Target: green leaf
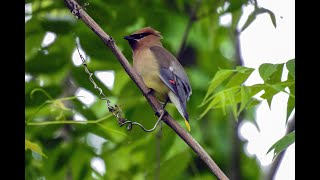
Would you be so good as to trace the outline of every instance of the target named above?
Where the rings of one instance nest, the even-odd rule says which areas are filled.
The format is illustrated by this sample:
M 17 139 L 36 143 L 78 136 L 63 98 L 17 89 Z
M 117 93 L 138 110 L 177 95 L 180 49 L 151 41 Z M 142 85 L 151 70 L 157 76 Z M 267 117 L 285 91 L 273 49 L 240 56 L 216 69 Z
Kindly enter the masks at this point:
M 267 9 L 261 7 L 256 10 L 258 15 L 259 14 L 265 13 L 269 14 L 269 15 L 274 26 L 276 29 L 276 21 L 275 14 L 271 11 Z
M 41 147 L 37 144 L 30 141 L 26 139 L 25 140 L 25 150 L 31 149 L 30 150 L 39 154 L 45 157 L 46 158 L 48 158 L 42 151 Z
M 259 69 L 259 73 L 261 77 L 264 81 L 265 82 L 267 82 L 271 75 L 276 72 L 278 65 L 279 64 L 274 64 L 266 63 L 261 65 L 260 65 Z
M 237 121 L 238 119 L 237 104 L 235 100 L 235 95 L 230 92 L 232 91 L 227 91 L 226 95 L 228 100 L 230 101 L 230 103 L 234 117 L 236 120 Z
M 249 100 L 248 104 L 245 109 L 247 109 L 252 108 L 252 107 L 257 105 L 261 103 L 261 101 L 257 100 L 259 99 L 253 98 Z
M 224 70 L 219 70 L 215 75 L 211 82 L 210 82 L 211 84 L 209 88 L 210 91 L 208 92 L 212 92 L 225 80 L 234 72 L 233 70 L 223 69 Z
M 267 100 L 269 107 L 270 109 L 271 107 L 272 100 L 274 96 L 275 95 L 281 91 L 284 91 L 285 86 L 282 86 L 281 82 L 281 78 L 284 64 L 273 64 L 265 63 L 267 64 L 263 64 L 259 67 L 259 71 L 260 75 L 266 84 L 266 88 L 264 88 L 265 92 L 261 97 Z
M 273 96 L 280 92 L 284 92 L 287 93 L 285 90 L 286 87 L 294 86 L 294 81 L 290 80 L 289 80 L 281 82 L 281 81 L 274 84 L 258 84 L 251 86 L 248 87 L 251 96 L 255 95 L 258 92 L 262 90 L 266 91 L 260 97 L 268 101 L 269 106 L 270 108 Z M 295 98 L 294 96 L 295 95 L 290 93 L 290 97 Z
M 281 79 L 283 71 L 284 64 L 283 63 L 281 64 L 277 64 L 277 66 L 276 70 L 270 77 L 267 81 L 268 83 L 273 84 L 281 82 Z
M 241 93 L 239 93 L 241 89 L 241 85 L 250 75 L 254 70 L 254 69 L 241 66 L 237 66 L 236 70 L 221 70 L 217 72 L 214 78 L 211 82 L 209 89 L 211 88 L 211 91 L 208 90 L 207 94 L 204 101 L 203 102 L 200 106 L 202 106 L 210 101 L 212 101 L 211 102 L 200 116 L 200 118 L 204 116 L 210 109 L 215 108 L 222 108 L 224 114 L 226 114 L 225 108 L 229 105 L 233 108 L 232 109 L 235 119 L 237 119 L 238 111 L 237 104 L 241 102 L 241 98 L 243 102 L 244 100 L 245 102 L 244 98 L 248 101 L 250 99 L 249 95 L 249 91 L 246 91 L 247 95 L 247 97 L 243 97 Z M 232 78 L 231 77 L 224 89 L 220 91 L 217 93 L 213 94 L 214 91 L 217 87 L 219 85 L 230 76 L 233 72 L 237 72 L 236 73 Z M 241 108 L 242 108 L 242 111 L 245 107 L 244 104 Z
M 241 29 L 240 33 L 241 32 L 242 32 L 247 28 L 248 28 L 251 23 L 256 19 L 256 15 L 254 10 L 248 17 L 247 20 Z
M 294 98 L 291 96 L 290 95 L 287 103 L 287 110 L 286 119 L 286 123 L 288 122 L 289 118 L 289 117 L 292 113 L 295 107 L 295 98 Z M 291 95 L 295 95 L 295 86 L 293 85 L 291 86 L 289 86 L 290 93 Z
M 238 66 L 236 70 L 239 71 L 230 79 L 225 88 L 233 87 L 234 86 L 238 86 L 245 82 L 248 78 L 250 75 L 254 70 L 253 68 L 249 68 L 241 66 Z
M 295 96 L 295 84 L 291 84 L 293 85 L 289 85 L 290 95 L 288 100 L 287 107 L 286 123 L 288 122 L 289 118 L 289 117 L 292 113 L 294 108 L 295 108 L 295 98 L 292 96 Z M 293 82 L 295 79 L 295 59 L 290 59 L 286 64 L 286 66 L 288 70 L 288 81 L 292 80 Z
M 203 113 L 201 113 L 198 119 L 198 120 L 202 118 L 205 114 L 217 104 L 220 100 L 219 96 L 215 98 L 211 101 L 211 102 L 206 108 Z
M 278 91 L 271 87 L 267 87 L 265 90 L 265 93 L 262 95 L 260 97 L 266 100 L 267 100 L 269 108 L 271 109 L 272 100 L 274 95 L 278 94 L 280 91 Z
M 231 75 L 234 71 L 232 70 L 219 70 L 215 75 L 211 82 L 206 95 L 204 99 L 202 104 L 199 106 L 202 106 L 207 103 L 207 102 L 209 95 L 211 95 L 218 86 Z
M 272 88 L 280 92 L 280 91 L 285 92 L 286 92 L 285 89 L 285 88 L 293 85 L 296 83 L 292 80 L 288 80 L 286 81 L 278 82 L 274 84 L 266 84 L 267 86 Z
M 287 148 L 292 144 L 295 142 L 295 131 L 294 131 L 290 133 L 285 136 L 279 140 L 268 150 L 267 154 L 274 149 L 274 155 L 273 159 L 280 153 Z
M 249 92 L 248 93 L 248 88 L 245 86 L 241 86 L 241 91 L 240 89 L 241 97 L 241 102 L 240 107 L 238 113 L 238 115 L 243 111 L 250 99 Z
M 263 84 L 257 84 L 250 86 L 245 86 L 247 87 L 249 92 L 249 96 L 253 97 L 253 96 L 257 94 L 264 89 L 265 85 Z
M 227 92 L 234 93 L 234 89 L 229 89 L 231 88 L 224 90 L 223 90 L 213 95 L 211 99 L 210 98 L 211 102 L 210 103 L 205 110 L 199 117 L 199 119 L 203 117 L 210 109 L 217 108 L 222 108 L 224 114 L 226 114 L 225 107 L 226 109 L 226 105 L 230 105 L 230 101 L 226 101 L 229 99 L 227 98 L 226 100 L 225 94 L 229 93 Z
M 272 22 L 275 28 L 277 27 L 275 15 L 272 11 L 268 10 L 267 11 L 267 12 L 270 16 Z
M 288 70 L 289 71 L 288 76 L 291 76 L 294 80 L 295 78 L 295 59 L 293 59 L 289 60 L 286 64 L 286 66 Z
M 236 72 L 237 71 L 241 73 L 249 73 L 249 74 L 253 72 L 251 71 L 255 71 L 253 70 L 255 69 L 247 67 L 243 66 L 237 66 L 236 68 Z

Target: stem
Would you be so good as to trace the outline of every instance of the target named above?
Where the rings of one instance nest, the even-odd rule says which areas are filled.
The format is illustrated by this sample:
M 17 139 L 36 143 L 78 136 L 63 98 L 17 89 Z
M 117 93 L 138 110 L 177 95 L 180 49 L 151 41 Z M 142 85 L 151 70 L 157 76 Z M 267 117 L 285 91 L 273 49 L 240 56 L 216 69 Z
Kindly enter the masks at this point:
M 64 0 L 66 5 L 76 17 L 82 20 L 93 32 L 97 34 L 105 44 L 109 47 L 120 63 L 123 67 L 126 72 L 138 87 L 149 103 L 159 117 L 164 110 L 155 97 L 148 91 L 150 91 L 143 82 L 139 75 L 137 74 L 128 61 L 119 49 L 118 47 L 110 36 L 104 32 L 100 26 L 83 10 L 75 0 Z M 224 180 L 228 178 L 221 170 L 208 154 L 192 136 L 188 133 L 171 117 L 169 113 L 165 113 L 162 119 L 165 123 L 169 126 L 194 150 L 210 169 L 217 177 L 218 179 L 222 179 Z
M 157 160 L 155 172 L 155 180 L 159 180 L 160 178 L 160 173 L 161 157 L 161 146 L 162 130 L 162 124 L 160 121 L 160 128 L 157 133 L 156 136 L 156 158 Z
M 241 112 L 238 118 L 238 121 L 236 121 L 232 118 L 231 120 L 232 126 L 231 134 L 232 132 L 231 139 L 232 137 L 231 143 L 232 141 L 231 148 L 231 175 L 231 179 L 235 179 L 239 180 L 243 179 L 242 176 L 241 168 L 239 168 L 241 165 L 241 150 L 242 146 L 241 145 L 241 141 L 238 135 L 239 129 L 239 125 L 243 120 L 243 112 Z M 234 38 L 235 58 L 235 66 L 243 66 L 244 63 L 241 52 L 240 39 L 240 35 L 235 26 L 234 34 Z
M 36 126 L 46 125 L 61 124 L 93 124 L 98 123 L 106 119 L 107 119 L 112 116 L 112 114 L 97 120 L 81 121 L 68 120 L 64 121 L 52 121 L 36 122 L 27 122 L 27 125 Z

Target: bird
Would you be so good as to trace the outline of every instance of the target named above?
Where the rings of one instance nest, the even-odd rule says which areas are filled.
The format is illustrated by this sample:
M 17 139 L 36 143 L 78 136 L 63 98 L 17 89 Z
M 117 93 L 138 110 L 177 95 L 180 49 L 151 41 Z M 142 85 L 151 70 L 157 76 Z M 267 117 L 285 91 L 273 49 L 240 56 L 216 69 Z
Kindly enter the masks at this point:
M 187 110 L 187 103 L 192 93 L 192 89 L 187 75 L 183 67 L 175 57 L 174 55 L 164 48 L 160 40 L 163 38 L 160 32 L 150 27 L 144 27 L 123 38 L 128 41 L 132 51 L 133 65 L 134 69 L 142 79 L 144 83 L 151 91 L 160 104 L 161 104 L 164 109 L 167 103 L 173 103 L 183 118 L 189 133 L 190 131 L 189 116 Z

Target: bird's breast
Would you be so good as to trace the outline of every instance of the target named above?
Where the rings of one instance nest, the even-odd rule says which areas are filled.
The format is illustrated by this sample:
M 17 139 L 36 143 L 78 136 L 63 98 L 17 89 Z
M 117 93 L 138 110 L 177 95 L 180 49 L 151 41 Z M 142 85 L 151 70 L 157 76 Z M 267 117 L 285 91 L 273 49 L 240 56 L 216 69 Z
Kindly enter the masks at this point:
M 133 66 L 134 68 L 140 76 L 144 79 L 151 76 L 151 77 L 155 77 L 158 76 L 159 72 L 159 65 L 155 57 L 152 52 L 148 49 L 142 49 L 144 50 L 140 50 L 134 53 L 133 60 Z
M 143 80 L 147 87 L 152 89 L 160 96 L 168 93 L 169 89 L 168 88 L 162 81 L 159 76 L 160 71 L 159 68 L 159 64 L 156 58 L 150 50 L 150 49 L 145 48 L 147 49 L 136 51 L 133 56 L 133 66 L 134 68 Z

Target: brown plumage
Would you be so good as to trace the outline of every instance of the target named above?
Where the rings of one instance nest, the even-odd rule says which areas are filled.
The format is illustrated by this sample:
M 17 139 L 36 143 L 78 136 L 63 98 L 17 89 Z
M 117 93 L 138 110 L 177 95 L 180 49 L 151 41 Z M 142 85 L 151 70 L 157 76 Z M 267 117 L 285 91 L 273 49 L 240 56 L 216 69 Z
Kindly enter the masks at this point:
M 153 89 L 155 97 L 165 106 L 167 102 L 171 102 L 175 105 L 179 112 L 185 120 L 186 126 L 190 132 L 190 126 L 188 122 L 189 117 L 186 109 L 187 109 L 186 105 L 192 92 L 189 80 L 183 68 L 177 59 L 167 50 L 163 47 L 160 41 L 162 37 L 159 32 L 150 27 L 145 27 L 135 32 L 129 36 L 124 37 L 129 43 L 133 52 L 133 67 L 137 72 L 143 80 L 147 87 Z

